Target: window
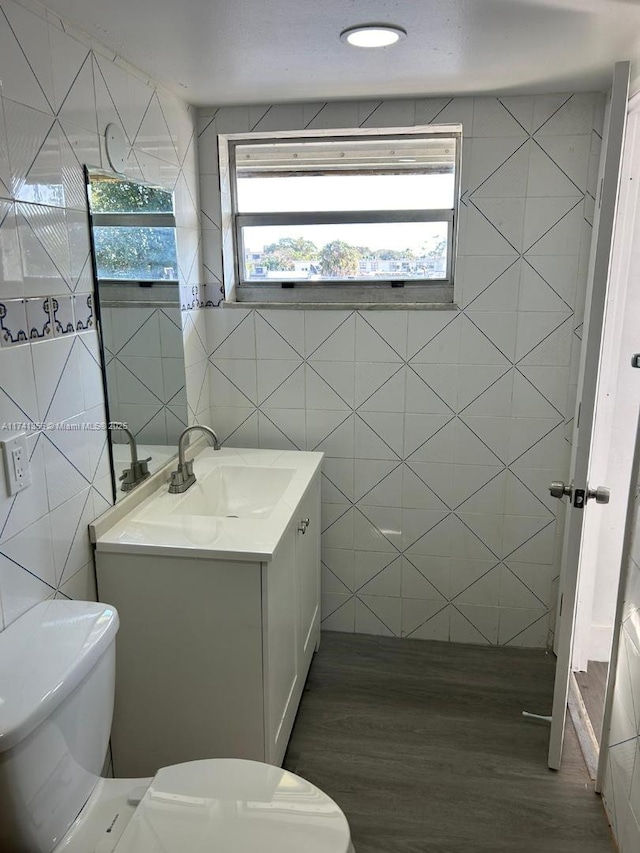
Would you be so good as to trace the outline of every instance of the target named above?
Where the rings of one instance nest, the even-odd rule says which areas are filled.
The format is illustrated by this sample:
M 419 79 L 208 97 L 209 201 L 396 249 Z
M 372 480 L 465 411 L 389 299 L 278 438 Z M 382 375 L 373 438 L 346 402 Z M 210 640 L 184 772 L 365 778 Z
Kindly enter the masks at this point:
M 89 174 L 88 188 L 97 274 L 98 280 L 149 282 L 163 281 L 176 282 L 178 278 L 173 200 L 172 193 L 161 188 L 125 181 L 117 176 L 91 170 Z
M 452 302 L 457 216 L 461 127 L 457 125 L 390 130 L 287 134 L 244 134 L 219 136 L 223 199 L 223 227 L 232 239 L 224 239 L 226 285 L 237 301 L 356 302 Z

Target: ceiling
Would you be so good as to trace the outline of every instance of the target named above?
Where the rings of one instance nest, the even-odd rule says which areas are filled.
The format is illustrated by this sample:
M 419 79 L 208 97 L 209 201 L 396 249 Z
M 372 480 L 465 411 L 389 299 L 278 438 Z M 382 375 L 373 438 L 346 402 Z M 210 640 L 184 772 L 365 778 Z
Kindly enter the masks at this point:
M 460 93 L 600 90 L 608 88 L 613 63 L 640 53 L 640 0 L 107 0 L 45 0 L 46 5 L 194 104 L 207 105 L 414 96 Z M 356 49 L 340 41 L 339 33 L 347 27 L 368 22 L 390 22 L 405 28 L 409 37 L 394 46 L 372 50 Z

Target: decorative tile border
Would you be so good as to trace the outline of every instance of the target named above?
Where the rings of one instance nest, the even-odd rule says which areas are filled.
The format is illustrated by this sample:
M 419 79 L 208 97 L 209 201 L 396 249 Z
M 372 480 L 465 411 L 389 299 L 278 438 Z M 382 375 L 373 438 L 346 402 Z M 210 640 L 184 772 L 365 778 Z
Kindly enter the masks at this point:
M 49 301 L 50 303 L 50 308 L 53 318 L 53 324 L 54 332 L 56 337 L 72 334 L 76 331 L 76 327 L 74 317 L 74 305 L 75 297 L 71 295 L 64 295 L 66 296 L 51 297 Z
M 94 325 L 93 294 L 76 295 L 75 302 L 75 328 L 78 332 L 92 329 Z
M 224 299 L 224 287 L 218 283 L 210 285 L 196 285 L 190 286 L 186 285 L 180 287 L 180 293 L 181 311 L 187 311 L 202 308 L 216 308 L 220 306 Z
M 94 326 L 92 295 L 87 294 L 78 297 L 68 294 L 54 296 L 0 301 L 0 344 L 3 348 L 28 343 L 33 343 L 92 330 Z M 79 304 L 81 311 L 76 310 Z
M 25 304 L 25 300 L 21 299 L 0 301 L 0 334 L 2 347 L 8 347 L 27 342 L 28 338 L 27 331 L 27 324 Z
M 51 309 L 52 297 L 39 297 L 37 298 L 31 298 L 26 300 L 26 310 L 28 337 L 30 341 L 35 341 L 42 340 L 53 337 L 53 329 L 51 321 Z

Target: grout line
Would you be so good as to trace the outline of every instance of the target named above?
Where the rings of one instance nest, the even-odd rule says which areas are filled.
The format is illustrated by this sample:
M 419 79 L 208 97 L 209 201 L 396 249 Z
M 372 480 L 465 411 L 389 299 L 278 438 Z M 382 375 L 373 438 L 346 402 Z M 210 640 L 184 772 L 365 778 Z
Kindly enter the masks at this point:
M 376 111 L 378 109 L 383 105 L 384 101 L 380 101 L 376 106 L 366 117 L 366 118 L 359 122 L 358 127 L 361 128 L 366 124 Z
M 571 94 L 563 103 L 558 106 L 556 110 L 538 127 L 534 130 L 532 130 L 531 136 L 533 137 L 535 133 L 538 133 L 561 109 L 570 101 L 574 94 Z

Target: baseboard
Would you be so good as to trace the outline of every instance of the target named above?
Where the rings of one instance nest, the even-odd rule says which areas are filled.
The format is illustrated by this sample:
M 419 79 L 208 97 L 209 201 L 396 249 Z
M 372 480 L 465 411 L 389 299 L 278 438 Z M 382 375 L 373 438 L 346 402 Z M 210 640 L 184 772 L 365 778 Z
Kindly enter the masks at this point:
M 585 706 L 574 674 L 571 672 L 569 687 L 568 707 L 578 738 L 585 763 L 591 779 L 595 781 L 597 774 L 599 751 L 599 745 Z

